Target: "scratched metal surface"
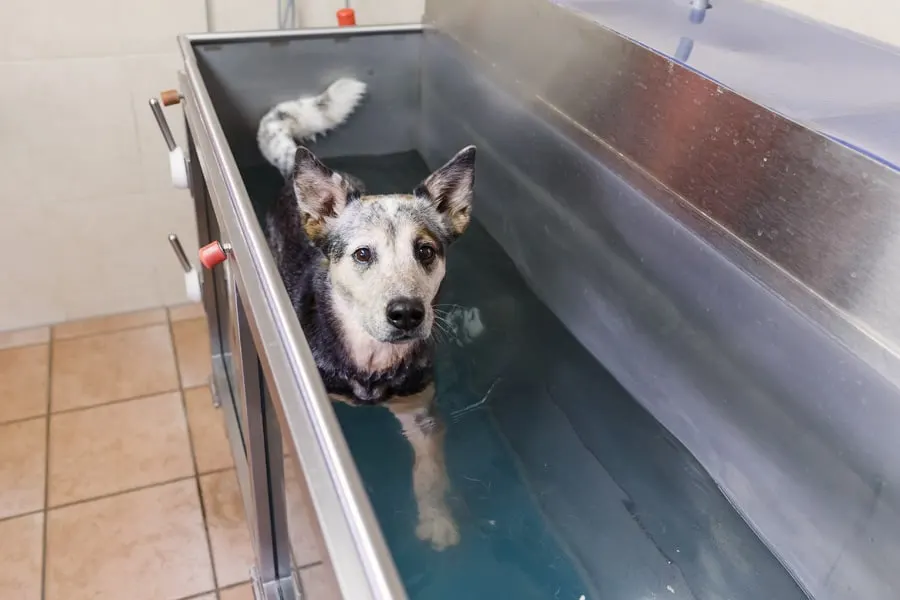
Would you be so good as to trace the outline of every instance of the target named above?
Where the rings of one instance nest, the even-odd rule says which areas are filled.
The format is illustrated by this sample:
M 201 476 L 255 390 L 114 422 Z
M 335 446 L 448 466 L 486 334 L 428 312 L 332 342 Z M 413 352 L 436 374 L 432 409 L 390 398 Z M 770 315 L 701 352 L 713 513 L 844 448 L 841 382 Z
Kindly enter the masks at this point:
M 853 33 L 813 21 L 765 3 L 742 0 L 720 0 L 704 11 L 702 19 L 693 18 L 697 13 L 686 0 L 554 0 L 559 4 L 673 58 L 761 104 L 821 131 L 873 153 L 896 165 L 900 165 L 900 79 L 896 75 L 900 67 L 900 50 Z
M 900 289 L 900 174 L 819 133 L 790 120 L 653 51 L 558 6 L 540 0 L 430 1 L 425 19 L 434 27 L 425 48 L 421 150 L 431 164 L 462 143 L 479 144 L 481 197 L 476 213 L 538 296 L 616 379 L 688 448 L 813 598 L 891 598 L 900 584 L 900 439 L 894 432 L 900 413 L 896 350 L 900 335 L 900 314 L 892 300 Z

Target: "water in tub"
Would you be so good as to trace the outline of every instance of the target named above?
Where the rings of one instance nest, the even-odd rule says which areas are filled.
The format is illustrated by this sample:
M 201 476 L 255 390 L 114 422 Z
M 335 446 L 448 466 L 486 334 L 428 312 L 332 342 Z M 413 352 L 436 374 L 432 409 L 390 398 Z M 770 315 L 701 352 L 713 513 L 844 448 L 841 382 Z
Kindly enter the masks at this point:
M 461 544 L 439 553 L 415 537 L 416 511 L 411 488 L 411 450 L 387 410 L 335 407 L 383 531 L 411 600 L 651 600 L 790 600 L 806 598 L 788 574 L 741 519 L 692 456 L 630 396 L 574 338 L 526 286 L 508 257 L 479 222 L 476 195 L 475 222 L 449 252 L 447 276 L 440 301 L 448 319 L 437 356 L 438 405 L 448 423 L 445 457 L 452 486 L 451 504 L 460 527 Z M 417 153 L 390 156 L 325 160 L 331 166 L 363 178 L 372 194 L 412 189 L 429 171 Z M 247 169 L 243 174 L 260 215 L 280 184 L 276 171 L 268 167 Z

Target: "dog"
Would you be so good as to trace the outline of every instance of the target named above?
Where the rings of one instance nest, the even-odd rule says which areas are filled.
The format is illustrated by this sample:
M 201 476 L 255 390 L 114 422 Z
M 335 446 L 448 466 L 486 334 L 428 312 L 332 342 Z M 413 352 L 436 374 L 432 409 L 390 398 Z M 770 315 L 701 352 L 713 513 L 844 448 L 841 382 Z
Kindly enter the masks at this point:
M 345 122 L 362 100 L 367 87 L 354 79 L 338 79 L 320 95 L 277 104 L 260 121 L 257 140 L 263 156 L 285 176 L 285 185 L 276 203 L 266 216 L 266 237 L 330 398 L 356 406 L 386 406 L 396 417 L 414 452 L 412 479 L 418 514 L 417 536 L 440 551 L 459 542 L 461 536 L 445 499 L 449 489 L 443 454 L 444 426 L 434 407 L 433 354 L 434 305 L 445 273 L 447 248 L 464 233 L 470 221 L 474 187 L 475 147 L 466 147 L 409 193 L 366 195 L 363 182 L 349 175 L 331 170 L 299 142 L 312 140 Z

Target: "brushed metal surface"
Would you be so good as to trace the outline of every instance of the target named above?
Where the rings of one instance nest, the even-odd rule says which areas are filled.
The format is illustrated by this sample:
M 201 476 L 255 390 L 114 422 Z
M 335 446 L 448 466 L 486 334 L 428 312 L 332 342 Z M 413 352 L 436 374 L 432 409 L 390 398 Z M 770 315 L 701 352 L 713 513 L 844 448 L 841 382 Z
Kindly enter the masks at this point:
M 900 313 L 891 300 L 900 290 L 900 246 L 900 173 L 895 171 L 744 98 L 650 50 L 573 13 L 542 0 L 527 0 L 512 7 L 502 0 L 484 4 L 472 0 L 429 3 L 428 17 L 497 68 L 497 77 L 511 79 L 639 167 L 666 188 L 821 296 L 846 318 L 897 353 L 900 342 Z
M 900 163 L 900 81 L 894 74 L 900 69 L 900 55 L 895 47 L 807 18 L 770 3 L 751 0 L 726 0 L 708 9 L 702 24 L 693 22 L 691 6 L 679 0 L 552 0 L 557 4 L 579 12 L 589 18 L 663 54 L 672 56 L 712 79 L 722 82 L 746 97 L 825 133 L 871 152 L 896 165 Z M 690 43 L 689 56 L 678 55 L 681 45 Z
M 541 0 L 478 2 L 432 0 L 428 5 L 429 32 L 424 65 L 422 150 L 430 162 L 438 162 L 458 143 L 475 143 L 481 148 L 477 215 L 512 258 L 538 294 L 618 380 L 693 452 L 810 595 L 816 598 L 891 598 L 900 584 L 900 515 L 896 490 L 900 480 L 900 441 L 893 431 L 900 420 L 897 351 L 899 313 L 890 302 L 897 288 L 898 172 L 764 108 L 634 42 Z

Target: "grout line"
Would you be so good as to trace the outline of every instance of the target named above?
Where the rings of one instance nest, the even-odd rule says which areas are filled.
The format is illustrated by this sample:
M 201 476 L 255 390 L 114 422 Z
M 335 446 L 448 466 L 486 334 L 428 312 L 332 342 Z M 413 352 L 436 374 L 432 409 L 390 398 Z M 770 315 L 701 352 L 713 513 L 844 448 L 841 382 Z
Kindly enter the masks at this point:
M 167 324 L 168 316 L 166 312 L 163 320 L 131 325 L 108 330 L 92 331 L 65 336 L 60 338 L 55 336 L 51 330 L 51 342 L 67 342 L 86 338 L 112 334 L 159 326 Z M 111 315 L 110 318 L 125 315 Z M 149 309 L 152 310 L 166 310 L 164 309 Z M 102 319 L 108 317 L 98 317 Z M 126 315 L 131 313 L 124 313 Z
M 210 385 L 208 384 L 193 385 L 184 387 L 181 388 L 183 393 L 199 390 L 205 389 L 211 391 Z
M 217 598 L 218 598 L 218 594 L 216 589 L 212 589 L 206 591 L 179 598 L 176 600 L 195 600 L 211 594 Z
M 209 530 L 207 515 L 200 479 L 200 471 L 198 465 L 185 397 L 185 391 L 182 383 L 180 394 L 182 409 L 188 436 L 189 445 L 195 477 L 195 484 L 198 497 L 203 525 L 204 535 L 206 542 L 212 575 L 215 598 L 219 599 L 218 586 L 218 577 Z M 180 383 L 182 382 L 179 357 L 173 329 L 173 324 L 167 311 L 167 321 L 169 333 L 175 359 L 176 374 Z
M 196 473 L 146 484 L 126 489 L 86 498 L 48 507 L 47 511 L 54 511 L 95 501 L 108 499 L 134 492 L 143 491 L 155 487 L 164 486 L 176 483 L 184 482 L 197 477 Z M 216 474 L 228 471 L 233 469 L 233 466 L 221 469 L 213 470 L 202 474 L 202 476 Z
M 44 491 L 43 504 L 42 553 L 41 576 L 41 599 L 46 598 L 46 593 L 48 530 L 49 513 L 47 509 L 49 498 L 50 466 L 51 420 L 52 416 L 51 409 L 53 383 L 52 378 L 52 372 L 54 352 L 54 347 L 51 330 L 51 337 L 48 343 L 47 380 L 46 419 L 45 442 L 45 464 Z
M 4 427 L 8 425 L 14 425 L 24 423 L 26 422 L 49 417 L 49 412 L 44 414 L 38 415 L 18 418 L 7 421 L 0 421 L 0 428 Z
M 42 342 L 10 346 L 0 349 L 1 350 L 47 344 L 56 341 L 53 337 L 53 330 L 57 327 L 71 323 L 132 315 L 159 310 L 165 311 L 165 317 L 157 323 L 149 323 L 145 325 L 127 326 L 120 329 L 114 329 L 109 331 L 76 335 L 59 339 L 60 341 L 119 331 L 132 329 L 154 325 L 163 324 L 170 319 L 170 310 L 188 307 L 197 304 L 202 306 L 202 302 L 198 303 L 187 302 L 173 305 L 162 304 L 145 308 L 120 312 L 107 313 L 70 320 L 54 321 L 41 323 L 0 331 L 0 335 L 17 333 L 44 328 L 48 328 L 48 339 Z M 181 322 L 205 317 L 205 311 L 198 316 L 185 319 L 177 319 L 171 322 Z M 1 62 L 17 62 L 15 61 L 0 61 Z
M 30 342 L 22 344 L 13 345 L 7 346 L 0 348 L 0 352 L 11 350 L 16 350 L 28 348 L 32 348 L 38 346 L 42 346 L 49 345 L 52 340 L 48 340 L 39 342 Z
M 44 513 L 44 509 L 36 509 L 24 512 L 6 516 L 0 517 L 0 523 L 24 517 L 33 516 L 40 513 Z
M 171 307 L 166 306 L 122 313 L 115 313 L 71 321 L 63 321 L 55 323 L 5 331 L 0 332 L 0 334 L 15 333 L 44 328 L 48 328 L 48 339 L 41 341 L 18 344 L 0 347 L 0 352 L 11 350 L 47 345 L 57 342 L 64 342 L 98 336 L 162 325 L 168 322 L 175 323 L 182 323 L 206 318 L 205 314 L 172 320 L 170 322 L 171 316 L 170 309 L 192 306 L 192 303 L 175 305 Z M 165 311 L 163 319 L 135 325 L 129 325 L 108 330 L 92 331 L 59 337 L 54 336 L 54 331 L 58 326 L 89 320 L 120 317 L 155 310 Z
M 227 585 L 217 589 L 216 594 L 217 598 L 221 598 L 221 593 L 232 590 L 238 588 L 242 586 L 251 585 L 251 597 L 253 597 L 252 592 L 252 580 L 247 580 L 243 581 L 232 584 Z
M 175 388 L 162 391 L 130 397 L 100 402 L 100 403 L 64 409 L 52 412 L 53 415 L 60 415 L 90 410 L 96 408 L 119 404 L 161 396 L 176 393 L 180 393 L 180 388 Z

